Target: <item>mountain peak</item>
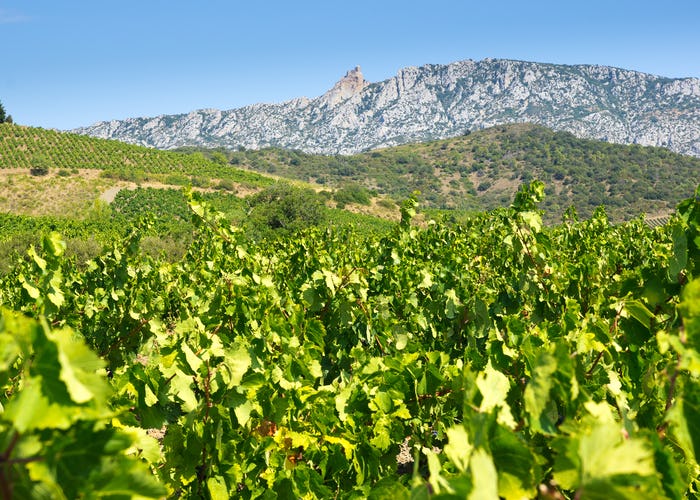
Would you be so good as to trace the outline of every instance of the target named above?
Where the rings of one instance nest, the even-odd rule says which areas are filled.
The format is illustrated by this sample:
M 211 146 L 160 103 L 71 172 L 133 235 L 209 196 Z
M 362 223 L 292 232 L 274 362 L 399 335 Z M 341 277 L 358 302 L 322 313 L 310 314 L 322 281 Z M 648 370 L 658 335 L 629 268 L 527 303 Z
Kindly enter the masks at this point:
M 331 107 L 339 103 L 360 92 L 369 83 L 364 80 L 360 65 L 350 70 L 323 96 L 323 100 Z
M 296 99 L 278 104 L 254 105 L 232 110 L 123 120 L 118 122 L 102 122 L 76 132 L 167 149 L 188 145 L 255 149 L 270 146 L 298 149 L 310 153 L 343 154 L 405 143 L 460 135 L 464 132 L 506 123 L 530 122 L 583 137 L 618 143 L 663 146 L 678 152 L 700 157 L 700 79 L 671 79 L 609 67 L 585 65 L 572 66 L 495 59 L 479 61 L 464 61 L 443 65 L 434 64 L 401 69 L 394 77 L 371 84 L 364 79 L 360 66 L 352 69 L 322 96 L 311 99 Z

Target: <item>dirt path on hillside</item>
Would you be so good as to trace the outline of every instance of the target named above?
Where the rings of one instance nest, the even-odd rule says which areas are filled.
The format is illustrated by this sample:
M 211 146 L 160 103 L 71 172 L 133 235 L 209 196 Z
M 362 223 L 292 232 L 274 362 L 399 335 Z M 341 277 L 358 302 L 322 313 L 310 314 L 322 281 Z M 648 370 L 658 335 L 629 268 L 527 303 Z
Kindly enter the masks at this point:
M 109 188 L 101 194 L 99 198 L 106 203 L 111 204 L 114 200 L 117 194 L 123 187 L 118 186 Z
M 133 190 L 138 188 L 167 189 L 181 190 L 183 186 L 177 185 L 167 184 L 159 182 L 143 182 L 139 184 L 131 182 L 122 182 L 110 187 L 100 194 L 99 198 L 109 204 L 113 202 L 116 196 L 122 189 Z M 193 187 L 191 190 L 202 193 L 209 193 L 216 192 L 227 193 L 242 198 L 258 192 L 260 189 L 245 187 L 241 184 L 235 183 L 235 192 L 222 191 L 214 188 L 209 188 Z M 211 180 L 219 182 L 215 178 Z

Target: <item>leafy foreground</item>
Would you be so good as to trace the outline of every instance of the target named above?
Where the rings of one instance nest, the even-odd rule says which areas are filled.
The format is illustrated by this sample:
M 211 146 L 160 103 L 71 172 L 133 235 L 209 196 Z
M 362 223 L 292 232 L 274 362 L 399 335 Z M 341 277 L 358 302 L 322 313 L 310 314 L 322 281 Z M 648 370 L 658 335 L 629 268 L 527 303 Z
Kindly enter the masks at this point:
M 0 498 L 316 498 L 659 498 L 698 498 L 700 443 L 700 196 L 683 202 L 667 227 L 651 230 L 640 220 L 611 226 L 602 210 L 581 223 L 571 216 L 559 227 L 543 228 L 538 208 L 545 186 L 535 183 L 519 191 L 511 208 L 480 215 L 459 226 L 430 222 L 423 229 L 411 225 L 416 200 L 405 201 L 401 222 L 387 236 L 359 238 L 348 231 L 309 231 L 258 246 L 196 199 L 189 201 L 198 230 L 187 254 L 179 263 L 161 262 L 139 252 L 139 229 L 80 269 L 63 255 L 64 244 L 56 234 L 45 237 L 42 250 L 33 249 L 0 282 L 0 387 Z

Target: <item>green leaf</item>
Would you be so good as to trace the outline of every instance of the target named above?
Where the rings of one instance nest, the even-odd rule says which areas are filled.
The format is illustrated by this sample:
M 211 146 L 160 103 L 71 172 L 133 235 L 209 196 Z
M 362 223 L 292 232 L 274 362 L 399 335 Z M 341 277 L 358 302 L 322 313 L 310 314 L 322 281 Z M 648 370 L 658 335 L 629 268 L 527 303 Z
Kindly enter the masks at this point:
M 666 419 L 670 424 L 671 433 L 675 440 L 682 450 L 688 463 L 700 473 L 700 384 L 694 381 L 688 381 L 682 393 L 677 396 L 673 405 L 666 415 Z
M 46 334 L 49 339 L 55 342 L 58 348 L 58 360 L 61 367 L 60 376 L 73 400 L 77 403 L 84 403 L 97 397 L 100 402 L 106 401 L 111 391 L 104 378 L 95 373 L 105 365 L 83 342 L 78 340 L 70 330 L 56 330 L 52 332 L 47 331 Z
M 408 335 L 404 333 L 399 333 L 395 334 L 395 346 L 398 351 L 405 349 L 408 343 Z
M 247 424 L 250 419 L 251 412 L 253 411 L 254 407 L 253 403 L 244 396 L 240 396 L 234 399 L 238 402 L 234 403 L 234 407 L 233 407 L 235 416 L 238 421 L 239 425 L 244 426 Z
M 218 476 L 214 476 L 207 479 L 207 487 L 211 500 L 227 500 L 231 499 L 228 488 L 225 481 L 223 477 Z
M 351 396 L 352 392 L 350 388 L 346 388 L 337 393 L 335 397 L 335 407 L 341 421 L 342 423 L 347 419 L 347 415 L 346 411 L 347 403 Z
M 459 471 L 464 472 L 468 469 L 470 459 L 474 446 L 470 443 L 467 431 L 463 425 L 450 427 L 446 432 L 448 438 L 448 442 L 445 446 L 444 451 L 448 459 L 456 466 Z
M 455 289 L 450 289 L 445 292 L 445 314 L 448 319 L 454 319 L 458 312 L 459 308 L 462 304 L 456 294 Z
M 182 342 L 180 346 L 180 350 L 184 355 L 186 361 L 186 365 L 191 369 L 193 373 L 197 373 L 203 362 L 193 351 L 186 342 Z
M 682 293 L 682 301 L 678 307 L 682 315 L 685 329 L 689 345 L 700 352 L 700 277 L 687 284 Z
M 66 244 L 61 237 L 59 233 L 55 232 L 52 232 L 48 235 L 44 236 L 42 242 L 43 250 L 49 255 L 56 257 L 62 256 L 66 248 Z
M 25 277 L 20 274 L 19 279 L 22 284 L 22 287 L 26 290 L 28 294 L 31 298 L 36 300 L 40 297 L 41 293 L 39 289 L 28 282 Z
M 669 263 L 668 277 L 671 282 L 677 282 L 679 278 L 680 273 L 686 268 L 688 259 L 688 246 L 687 237 L 682 227 L 678 224 L 674 224 L 672 229 L 673 249 L 673 256 Z
M 42 271 L 46 271 L 47 265 L 47 261 L 41 257 L 36 253 L 36 251 L 33 246 L 30 246 L 30 247 L 27 253 L 34 262 Z
M 348 441 L 347 439 L 340 437 L 326 435 L 322 438 L 329 443 L 334 444 L 339 444 L 342 446 L 344 453 L 346 459 L 351 460 L 352 454 L 356 448 L 356 446 Z
M 489 442 L 494 463 L 498 472 L 498 487 L 500 496 L 509 500 L 528 498 L 536 488 L 536 483 L 534 471 L 536 459 L 520 434 L 501 426 L 497 426 Z
M 470 470 L 473 483 L 473 490 L 469 496 L 469 500 L 499 500 L 498 489 L 498 476 L 492 458 L 486 450 L 480 448 L 475 450 L 472 454 L 470 462 Z
M 158 440 L 150 435 L 146 429 L 139 427 L 124 426 L 126 427 L 120 427 L 121 431 L 129 436 L 131 440 L 131 446 L 125 450 L 125 454 L 137 456 L 144 459 L 151 464 L 156 464 L 162 461 L 162 454 L 160 448 L 160 444 Z
M 533 232 L 537 233 L 541 231 L 542 227 L 542 220 L 540 214 L 536 212 L 532 211 L 527 211 L 519 213 L 522 219 Z
M 393 407 L 392 397 L 386 392 L 378 391 L 373 401 L 376 409 L 384 413 L 390 413 Z
M 231 375 L 230 386 L 237 386 L 241 384 L 244 376 L 250 367 L 252 362 L 252 359 L 246 346 L 241 344 L 235 344 L 232 349 L 227 351 L 226 359 L 226 363 L 229 368 Z
M 178 371 L 173 377 L 169 385 L 169 394 L 175 395 L 178 398 L 183 402 L 183 411 L 188 412 L 192 411 L 198 407 L 198 401 L 193 391 L 192 386 L 193 382 L 191 376 L 190 376 Z
M 15 340 L 14 336 L 0 331 L 0 375 L 8 371 L 12 366 L 20 355 L 21 351 L 20 347 Z M 2 383 L 2 379 L 0 379 L 0 383 Z
M 484 372 L 480 372 L 477 377 L 476 383 L 483 397 L 480 407 L 480 411 L 485 412 L 490 412 L 496 408 L 500 409 L 498 416 L 498 421 L 504 425 L 513 429 L 517 426 L 510 409 L 506 401 L 506 398 L 510 389 L 510 384 L 508 378 L 500 372 L 494 369 L 489 360 Z
M 653 449 L 650 443 L 641 437 L 623 438 L 623 427 L 615 421 L 610 408 L 605 402 L 597 404 L 590 402 L 585 405 L 589 413 L 579 422 L 573 423 L 565 428 L 571 435 L 567 438 L 558 438 L 553 445 L 558 454 L 554 468 L 554 479 L 567 490 L 578 490 L 592 498 L 604 498 L 602 494 L 607 494 L 609 498 L 655 498 L 660 494 Z
M 557 419 L 550 416 L 550 394 L 553 384 L 552 375 L 557 371 L 557 363 L 555 357 L 543 351 L 536 359 L 531 378 L 526 387 L 524 395 L 525 408 L 530 417 L 530 424 L 533 430 L 539 432 L 547 434 L 552 434 L 556 432 L 555 423 Z
M 36 376 L 31 383 L 26 385 L 17 397 L 8 402 L 6 406 L 5 416 L 19 432 L 25 432 L 30 430 L 50 428 L 68 429 L 74 421 L 71 414 L 67 412 L 63 406 L 51 402 L 42 392 L 41 379 Z
M 648 329 L 650 328 L 652 318 L 654 318 L 654 314 L 641 302 L 637 300 L 625 300 L 624 307 L 622 314 L 623 317 L 631 317 L 637 320 L 642 325 Z
M 145 394 L 144 401 L 146 405 L 150 407 L 157 403 L 158 399 L 156 395 L 147 383 L 144 386 Z
M 373 432 L 374 436 L 370 440 L 370 444 L 374 447 L 383 452 L 389 449 L 392 444 L 392 441 L 388 426 L 388 422 L 380 420 L 380 421 L 376 423 Z
M 409 500 L 411 497 L 410 493 L 407 488 L 396 480 L 397 479 L 387 477 L 379 481 L 373 486 L 371 491 L 368 496 L 368 500 Z

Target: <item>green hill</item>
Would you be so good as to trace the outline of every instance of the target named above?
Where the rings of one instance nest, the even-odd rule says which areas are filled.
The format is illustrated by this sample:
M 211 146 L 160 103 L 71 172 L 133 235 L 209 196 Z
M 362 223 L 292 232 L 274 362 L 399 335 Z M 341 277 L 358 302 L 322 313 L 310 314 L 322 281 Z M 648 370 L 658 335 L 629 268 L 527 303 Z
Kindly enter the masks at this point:
M 111 185 L 106 179 L 142 184 L 151 182 L 150 187 L 175 187 L 189 184 L 205 189 L 219 188 L 242 196 L 275 182 L 272 176 L 296 180 L 335 193 L 330 197 L 340 206 L 351 205 L 370 215 L 396 215 L 397 208 L 388 198 L 400 201 L 418 189 L 423 207 L 473 212 L 508 205 L 520 185 L 535 179 L 543 180 L 548 189 L 543 206 L 550 221 L 556 221 L 572 205 L 583 218 L 589 216 L 597 206 L 605 205 L 612 220 L 627 220 L 645 212 L 649 217 L 665 216 L 700 183 L 700 159 L 673 153 L 663 148 L 619 145 L 577 138 L 571 134 L 527 124 L 499 126 L 450 139 L 393 147 L 350 156 L 327 156 L 277 149 L 234 151 L 187 148 L 176 151 L 164 151 L 56 131 L 0 123 L 0 182 L 10 184 L 8 171 L 48 168 L 53 172 L 56 196 L 52 196 L 46 184 L 27 177 L 0 191 L 0 210 L 32 214 L 80 212 Z M 82 191 L 76 180 L 91 187 L 81 198 L 81 204 L 67 207 L 61 197 L 67 191 L 74 199 Z M 43 189 L 47 202 L 37 202 L 31 195 Z M 79 174 L 69 181 L 70 173 Z
M 338 186 L 355 183 L 401 200 L 417 189 L 422 192 L 421 200 L 429 207 L 471 210 L 491 209 L 509 204 L 520 185 L 533 179 L 543 180 L 547 187 L 547 197 L 543 205 L 549 218 L 558 219 L 569 206 L 574 205 L 581 216 L 589 216 L 598 205 L 605 205 L 612 219 L 623 220 L 645 213 L 654 216 L 666 214 L 682 199 L 691 195 L 700 181 L 700 159 L 673 153 L 663 148 L 619 145 L 600 141 L 580 139 L 571 134 L 528 124 L 516 124 L 490 128 L 456 138 L 388 148 L 350 156 L 325 156 L 275 149 L 226 153 L 232 164 L 253 170 L 325 185 Z
M 231 164 L 225 155 L 214 152 L 182 152 L 164 151 L 52 130 L 0 123 L 0 212 L 33 216 L 67 217 L 82 219 L 94 212 L 94 205 L 101 199 L 113 204 L 113 210 L 136 216 L 152 209 L 160 219 L 170 218 L 182 220 L 185 203 L 179 188 L 189 185 L 206 193 L 207 200 L 238 222 L 245 217 L 246 210 L 244 198 L 276 182 L 276 176 L 256 172 Z M 352 213 L 333 212 L 339 224 L 355 222 L 359 225 L 384 225 L 375 217 L 396 220 L 399 210 L 394 202 L 370 198 L 365 190 L 342 189 L 334 196 L 322 186 L 295 181 L 300 187 L 324 192 L 329 207 L 348 208 Z M 138 187 L 148 188 L 127 196 L 125 192 Z
M 23 253 L 29 244 L 38 244 L 41 234 L 56 230 L 68 239 L 68 253 L 77 255 L 80 261 L 96 254 L 102 244 L 120 237 L 144 215 L 150 214 L 152 239 L 144 248 L 157 254 L 162 251 L 175 258 L 184 251 L 192 233 L 191 214 L 182 191 L 182 186 L 189 186 L 214 207 L 251 234 L 264 235 L 264 228 L 254 227 L 279 214 L 267 206 L 258 207 L 251 219 L 252 209 L 256 202 L 254 195 L 277 184 L 275 177 L 235 167 L 222 155 L 163 151 L 51 130 L 0 124 L 0 261 L 5 262 L 15 252 Z M 330 226 L 358 226 L 364 231 L 385 230 L 391 223 L 375 216 L 383 215 L 385 219 L 397 219 L 398 205 L 388 202 L 379 207 L 378 201 L 360 197 L 359 204 L 350 190 L 340 191 L 348 195 L 342 205 L 349 210 L 338 210 L 341 204 L 333 201 L 330 192 L 315 193 L 308 184 L 294 180 L 287 194 L 293 199 L 283 224 L 293 224 L 287 219 L 296 217 L 293 209 L 302 205 L 295 201 L 310 193 L 318 203 L 323 224 Z M 7 269 L 0 263 L 0 274 Z
M 68 170 L 75 169 L 93 169 L 105 171 L 105 176 L 120 178 L 127 180 L 142 180 L 147 176 L 155 177 L 168 175 L 170 180 L 177 180 L 179 174 L 181 183 L 191 182 L 193 177 L 225 179 L 259 186 L 271 184 L 270 177 L 232 168 L 224 162 L 217 162 L 205 157 L 201 154 L 185 154 L 177 152 L 165 151 L 127 144 L 118 141 L 98 139 L 80 135 L 38 128 L 7 124 L 0 124 L 0 169 L 34 169 L 51 168 Z

